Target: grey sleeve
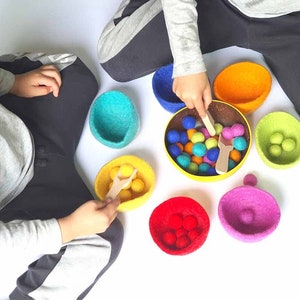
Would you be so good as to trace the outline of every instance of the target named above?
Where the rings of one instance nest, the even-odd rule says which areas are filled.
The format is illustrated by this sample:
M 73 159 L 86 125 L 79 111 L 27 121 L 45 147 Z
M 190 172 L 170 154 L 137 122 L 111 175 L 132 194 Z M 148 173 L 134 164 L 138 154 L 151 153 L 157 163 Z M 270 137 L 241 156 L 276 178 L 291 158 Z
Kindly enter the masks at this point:
M 0 68 L 0 96 L 1 96 L 9 92 L 12 87 L 14 83 L 15 78 L 14 74 L 10 72 Z
M 59 225 L 56 219 L 50 219 L 48 220 L 30 220 L 32 221 L 17 220 L 5 223 L 0 221 L 0 235 L 1 253 L 5 255 L 11 255 L 20 253 L 20 247 L 23 254 L 37 255 L 57 253 L 62 245 L 62 239 Z

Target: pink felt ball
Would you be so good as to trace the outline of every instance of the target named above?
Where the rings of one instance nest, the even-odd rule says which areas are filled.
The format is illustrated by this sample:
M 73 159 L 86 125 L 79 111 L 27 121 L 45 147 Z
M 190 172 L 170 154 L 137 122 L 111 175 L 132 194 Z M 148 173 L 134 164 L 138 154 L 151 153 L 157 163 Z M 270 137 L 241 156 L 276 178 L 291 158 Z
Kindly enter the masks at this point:
M 168 222 L 168 224 L 169 228 L 176 229 L 178 229 L 182 227 L 183 218 L 181 214 L 179 213 L 175 213 L 171 215 L 170 216 Z
M 188 215 L 184 217 L 183 222 L 183 227 L 187 230 L 192 230 L 197 227 L 198 223 L 198 222 L 197 218 L 193 215 Z
M 224 138 L 228 140 L 230 140 L 234 137 L 233 132 L 231 128 L 232 127 L 224 127 L 221 133 Z
M 243 136 L 245 132 L 245 129 L 243 125 L 239 123 L 236 123 L 232 125 L 231 128 L 232 132 L 234 137 L 241 136 Z
M 162 239 L 165 244 L 170 246 L 175 245 L 177 238 L 176 240 L 176 236 L 174 232 L 170 231 L 166 231 L 163 235 Z
M 191 242 L 189 238 L 187 237 L 189 236 L 184 235 L 186 236 L 183 236 L 177 239 L 176 242 L 176 246 L 178 249 L 182 249 L 187 247 Z
M 208 131 L 205 127 L 202 127 L 200 130 L 203 134 L 206 140 L 207 139 L 211 137 Z
M 256 186 L 257 182 L 258 182 L 257 177 L 253 174 L 248 174 L 244 177 L 243 181 L 244 185 L 255 186 Z

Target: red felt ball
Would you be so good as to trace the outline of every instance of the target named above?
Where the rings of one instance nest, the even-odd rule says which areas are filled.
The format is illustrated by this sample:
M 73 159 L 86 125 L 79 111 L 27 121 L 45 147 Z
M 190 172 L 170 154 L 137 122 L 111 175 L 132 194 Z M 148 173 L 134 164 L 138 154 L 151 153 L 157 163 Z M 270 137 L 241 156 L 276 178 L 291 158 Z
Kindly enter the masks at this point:
M 178 229 L 182 227 L 183 219 L 182 215 L 179 213 L 173 213 L 175 214 L 171 214 L 168 221 L 168 227 L 174 229 Z
M 194 241 L 199 235 L 200 237 L 201 232 L 202 231 L 198 228 L 196 228 L 188 232 L 188 236 L 191 241 Z
M 183 227 L 187 230 L 192 230 L 197 227 L 198 223 L 198 222 L 197 218 L 193 215 L 188 215 L 184 217 L 183 222 Z
M 163 241 L 165 244 L 170 246 L 175 245 L 177 237 L 176 239 L 176 237 L 175 233 L 172 231 L 166 231 L 163 235 L 162 237 Z
M 176 230 L 175 233 L 176 237 L 178 238 L 187 234 L 187 230 L 183 228 L 180 228 Z
M 191 242 L 187 235 L 185 235 L 180 237 L 179 237 L 176 242 L 176 246 L 178 249 L 182 249 L 188 246 Z

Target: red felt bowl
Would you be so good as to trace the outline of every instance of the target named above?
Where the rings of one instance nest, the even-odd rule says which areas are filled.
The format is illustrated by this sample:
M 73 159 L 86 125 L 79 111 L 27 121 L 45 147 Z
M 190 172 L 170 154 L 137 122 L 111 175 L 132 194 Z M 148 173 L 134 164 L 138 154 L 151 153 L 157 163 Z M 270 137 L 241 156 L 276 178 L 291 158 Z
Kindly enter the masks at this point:
M 169 199 L 160 204 L 153 211 L 149 220 L 149 226 L 151 235 L 154 241 L 158 246 L 162 250 L 168 254 L 175 255 L 185 255 L 195 251 L 203 245 L 207 238 L 210 226 L 209 216 L 203 207 L 196 201 L 188 197 L 178 196 Z

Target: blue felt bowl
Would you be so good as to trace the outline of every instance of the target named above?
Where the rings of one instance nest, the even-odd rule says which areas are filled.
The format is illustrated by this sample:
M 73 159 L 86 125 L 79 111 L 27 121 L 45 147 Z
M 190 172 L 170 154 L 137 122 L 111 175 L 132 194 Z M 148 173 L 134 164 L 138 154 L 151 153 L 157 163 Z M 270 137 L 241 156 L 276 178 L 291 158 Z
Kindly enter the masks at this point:
M 154 94 L 161 106 L 168 111 L 172 113 L 176 112 L 186 106 L 176 95 L 172 90 L 173 79 L 172 78 L 173 68 L 173 64 L 169 64 L 169 65 L 162 67 L 155 72 L 152 79 L 152 86 Z
M 140 127 L 140 119 L 135 107 L 129 97 L 120 91 L 112 90 L 102 94 L 95 99 L 90 111 L 89 121 L 90 129 L 93 135 L 98 141 L 107 146 L 113 148 L 122 148 L 129 144 L 135 137 Z

